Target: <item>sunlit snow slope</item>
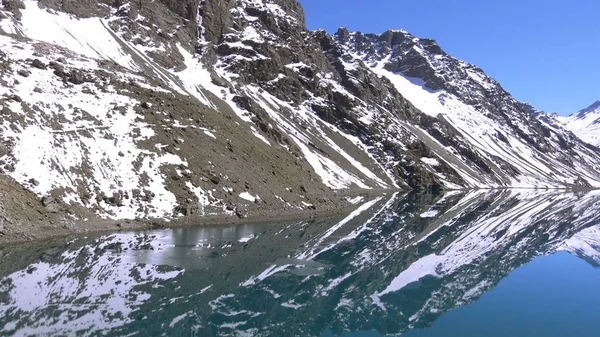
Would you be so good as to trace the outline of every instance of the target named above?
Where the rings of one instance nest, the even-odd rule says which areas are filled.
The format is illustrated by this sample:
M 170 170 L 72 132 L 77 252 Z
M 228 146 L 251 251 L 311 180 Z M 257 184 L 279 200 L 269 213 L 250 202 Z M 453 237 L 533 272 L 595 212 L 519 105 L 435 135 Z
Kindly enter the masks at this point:
M 600 146 L 600 100 L 589 106 L 589 107 L 567 117 L 556 117 L 560 122 L 564 123 L 565 127 L 574 133 L 584 141 L 596 146 Z

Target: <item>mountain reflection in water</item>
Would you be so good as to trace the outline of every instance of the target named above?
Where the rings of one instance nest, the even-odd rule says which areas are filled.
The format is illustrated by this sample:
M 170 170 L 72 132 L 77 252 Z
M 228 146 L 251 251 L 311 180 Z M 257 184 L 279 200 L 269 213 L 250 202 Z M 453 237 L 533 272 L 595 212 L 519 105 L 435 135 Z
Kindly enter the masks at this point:
M 0 249 L 0 335 L 67 335 L 72 334 L 217 336 L 334 336 L 353 331 L 378 331 L 372 335 L 401 333 L 429 326 L 448 311 L 472 302 L 494 287 L 515 269 L 539 256 L 566 251 L 596 266 L 600 265 L 600 192 L 504 191 L 453 192 L 441 195 L 395 194 L 364 201 L 346 218 L 299 221 L 285 224 L 252 224 L 230 227 L 192 228 L 116 234 L 92 238 L 65 239 Z

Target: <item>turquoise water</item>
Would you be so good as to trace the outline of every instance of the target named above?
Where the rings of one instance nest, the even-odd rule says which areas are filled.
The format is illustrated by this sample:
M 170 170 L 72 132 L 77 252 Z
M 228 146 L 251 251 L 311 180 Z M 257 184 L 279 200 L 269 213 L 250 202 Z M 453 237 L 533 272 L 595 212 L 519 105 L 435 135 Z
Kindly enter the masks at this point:
M 357 210 L 347 217 L 281 223 L 117 233 L 95 237 L 77 237 L 0 248 L 0 336 L 8 336 L 350 336 L 599 336 L 600 288 L 600 198 L 593 193 L 563 193 L 543 191 L 477 192 L 438 195 L 386 195 L 358 203 Z
M 540 337 L 577 336 L 598 336 L 600 332 L 600 320 L 598 316 L 600 309 L 600 269 L 579 258 L 567 253 L 562 252 L 534 259 L 531 263 L 517 269 L 502 281 L 492 290 L 473 303 L 451 311 L 442 316 L 429 328 L 412 330 L 401 336 L 410 337 L 479 337 L 484 336 L 495 337 L 518 336 Z M 383 336 L 375 331 L 365 332 L 344 333 L 345 337 L 375 337 Z M 333 336 L 330 331 L 322 336 Z
M 430 328 L 423 330 L 414 330 L 403 335 L 409 337 L 442 336 L 488 336 L 492 337 L 519 336 L 541 337 L 560 336 L 600 336 L 600 320 L 598 315 L 600 311 L 600 270 L 581 259 L 566 253 L 558 253 L 550 256 L 540 257 L 523 267 L 519 268 L 499 283 L 497 287 L 472 304 L 449 312 L 437 320 Z

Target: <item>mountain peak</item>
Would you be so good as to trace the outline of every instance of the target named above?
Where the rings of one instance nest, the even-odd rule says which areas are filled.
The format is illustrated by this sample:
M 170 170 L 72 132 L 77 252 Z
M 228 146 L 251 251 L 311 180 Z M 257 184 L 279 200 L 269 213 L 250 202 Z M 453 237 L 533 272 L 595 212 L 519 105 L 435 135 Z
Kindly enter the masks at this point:
M 595 146 L 600 146 L 600 99 L 586 108 L 572 114 L 570 116 L 563 119 L 566 127 L 581 139 Z
M 571 115 L 573 117 L 577 119 L 581 119 L 585 118 L 591 113 L 592 113 L 596 112 L 600 110 L 600 100 L 598 100 L 586 108 L 579 111 Z
M 600 109 L 600 100 L 598 100 L 586 108 L 580 111 L 581 112 L 586 113 L 595 111 L 599 109 Z

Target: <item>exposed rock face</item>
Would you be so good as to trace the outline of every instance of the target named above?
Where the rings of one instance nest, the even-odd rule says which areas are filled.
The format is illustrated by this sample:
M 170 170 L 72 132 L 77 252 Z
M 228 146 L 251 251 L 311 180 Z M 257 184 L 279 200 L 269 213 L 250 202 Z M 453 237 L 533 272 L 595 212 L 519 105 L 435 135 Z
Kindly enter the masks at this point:
M 495 185 L 499 186 L 544 185 L 555 178 L 548 175 L 536 184 L 524 176 L 536 176 L 556 170 L 568 171 L 574 156 L 587 157 L 582 164 L 591 169 L 597 166 L 594 153 L 572 135 L 540 120 L 541 113 L 529 106 L 518 102 L 495 81 L 487 76 L 479 68 L 448 56 L 433 40 L 417 38 L 403 31 L 389 31 L 381 35 L 356 33 L 341 28 L 333 37 L 323 31 L 307 32 L 299 13 L 287 2 L 277 1 L 270 4 L 272 10 L 263 2 L 240 2 L 238 7 L 231 9 L 231 19 L 218 38 L 213 35 L 209 38 L 217 55 L 216 65 L 231 82 L 255 86 L 284 102 L 292 102 L 296 109 L 305 111 L 357 138 L 370 149 L 377 162 L 396 180 L 413 188 L 428 186 L 474 186 Z M 563 184 L 574 184 L 582 174 L 573 171 L 564 173 Z M 420 159 L 429 156 L 436 160 L 438 165 L 423 164 Z M 409 94 L 416 90 L 432 95 L 425 98 Z M 412 80 L 421 83 L 398 86 L 395 82 Z M 235 94 L 253 96 L 242 88 Z M 443 150 L 433 143 L 441 143 Z M 587 176 L 582 180 L 597 179 Z M 472 136 L 481 140 L 473 141 Z
M 80 18 L 102 17 L 107 16 L 110 12 L 110 6 L 114 5 L 117 6 L 125 1 L 113 0 L 99 0 L 101 1 L 93 0 L 39 0 L 40 5 L 44 6 L 47 8 L 71 14 Z
M 9 12 L 15 17 L 20 20 L 21 14 L 20 10 L 24 8 L 26 8 L 21 0 L 2 0 L 1 4 L 5 10 Z M 0 18 L 7 18 L 6 14 L 1 14 Z
M 419 39 L 403 31 L 389 31 L 381 35 L 365 34 L 341 29 L 333 36 L 324 31 L 307 31 L 303 9 L 295 0 L 182 0 L 24 1 L 4 0 L 0 12 L 0 110 L 2 114 L 1 169 L 37 196 L 51 195 L 65 207 L 88 209 L 101 216 L 124 218 L 222 214 L 264 212 L 268 209 L 332 209 L 341 205 L 336 190 L 407 188 L 428 190 L 489 187 L 600 187 L 600 156 L 596 148 L 589 146 L 530 106 L 519 102 L 478 68 L 447 55 L 433 40 Z
M 392 73 L 399 74 L 412 78 L 420 79 L 427 88 L 437 91 L 442 91 L 455 96 L 464 103 L 475 108 L 487 117 L 500 124 L 508 126 L 511 131 L 541 152 L 553 151 L 555 147 L 551 139 L 552 131 L 537 119 L 535 109 L 525 104 L 518 102 L 494 80 L 486 76 L 482 70 L 472 65 L 456 59 L 445 53 L 434 40 L 417 38 L 404 31 L 388 31 L 381 35 L 364 35 L 359 32 L 353 34 L 341 29 L 336 35 L 337 40 L 344 44 L 350 52 L 359 56 L 362 60 L 371 65 L 380 64 L 386 70 Z

